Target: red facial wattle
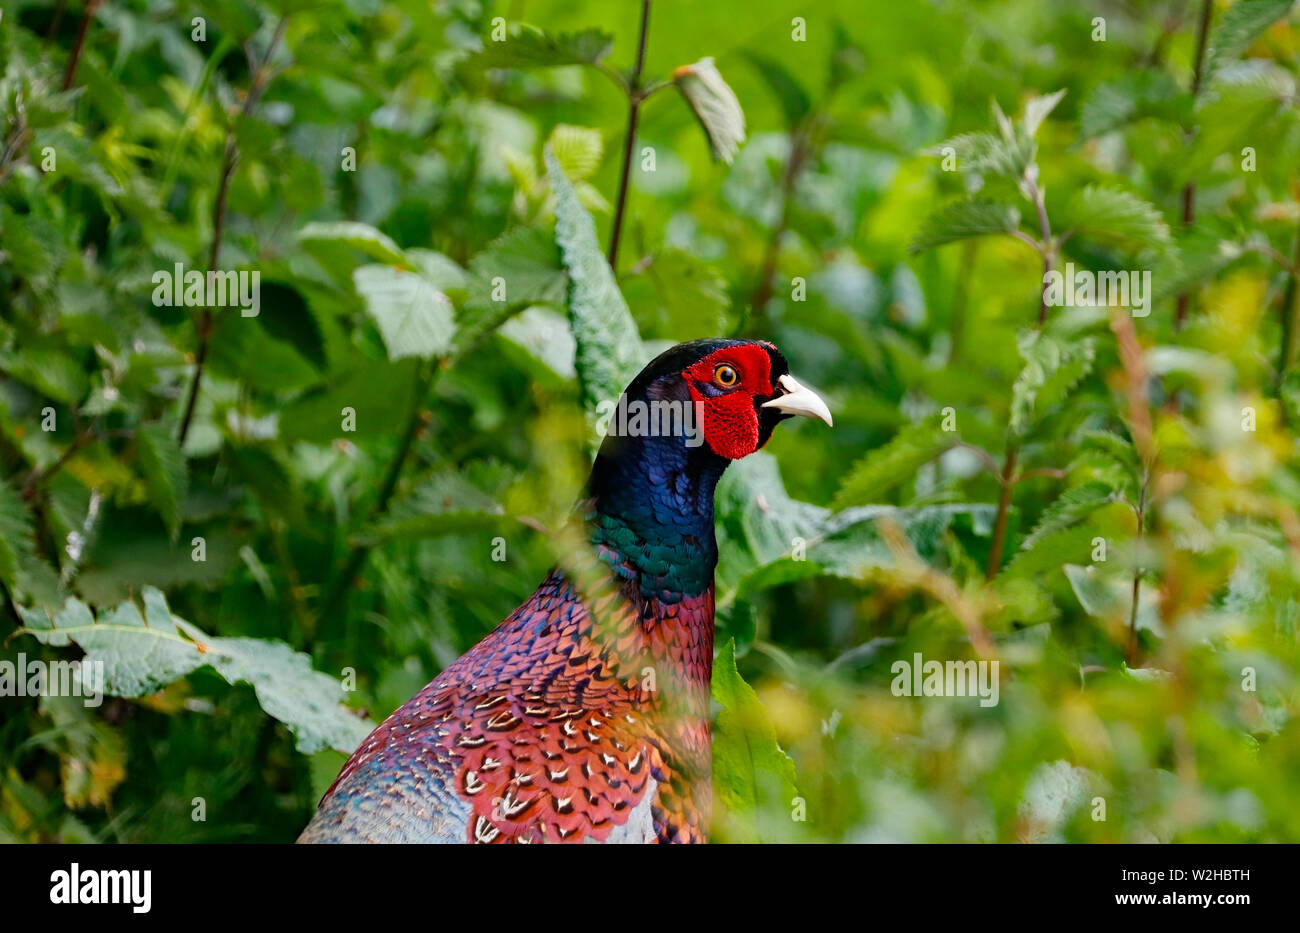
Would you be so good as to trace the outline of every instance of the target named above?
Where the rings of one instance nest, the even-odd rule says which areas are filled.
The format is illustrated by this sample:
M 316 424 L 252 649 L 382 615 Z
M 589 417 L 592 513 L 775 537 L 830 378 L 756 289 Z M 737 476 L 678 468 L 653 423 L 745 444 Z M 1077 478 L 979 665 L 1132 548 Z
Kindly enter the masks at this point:
M 770 355 L 757 344 L 725 348 L 709 355 L 685 370 L 683 374 L 693 401 L 702 404 L 704 439 L 715 454 L 735 461 L 757 450 L 759 440 L 759 423 L 754 396 L 772 396 Z M 715 381 L 716 368 L 724 364 L 734 367 L 739 377 L 732 388 L 719 387 Z M 702 385 L 712 385 L 721 394 L 708 394 L 700 389 Z

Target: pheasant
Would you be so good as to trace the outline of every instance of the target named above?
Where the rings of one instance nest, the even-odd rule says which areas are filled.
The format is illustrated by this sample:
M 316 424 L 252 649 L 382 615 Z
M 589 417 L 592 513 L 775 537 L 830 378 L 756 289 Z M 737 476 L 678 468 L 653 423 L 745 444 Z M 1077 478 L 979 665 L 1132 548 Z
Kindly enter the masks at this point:
M 714 572 L 718 557 L 713 518 L 714 489 L 728 464 L 763 447 L 778 422 L 796 414 L 833 422 L 824 400 L 791 377 L 783 354 L 768 342 L 714 339 L 679 344 L 656 357 L 628 386 L 594 463 L 584 495 L 574 510 L 575 546 L 529 598 L 497 627 L 373 731 L 345 764 L 298 842 L 487 843 L 527 842 L 684 843 L 707 841 L 711 805 L 710 682 L 713 656 Z

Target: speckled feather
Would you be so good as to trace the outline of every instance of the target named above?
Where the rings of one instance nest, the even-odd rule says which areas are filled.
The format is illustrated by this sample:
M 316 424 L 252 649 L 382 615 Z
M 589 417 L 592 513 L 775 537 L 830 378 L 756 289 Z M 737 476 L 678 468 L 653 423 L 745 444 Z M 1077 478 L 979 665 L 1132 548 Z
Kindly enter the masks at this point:
M 375 729 L 349 759 L 301 838 L 301 842 L 705 842 L 711 802 L 709 703 L 714 617 L 713 574 L 717 559 L 713 527 L 713 492 L 731 454 L 750 452 L 767 438 L 736 436 L 747 428 L 734 412 L 706 408 L 705 446 L 691 450 L 680 437 L 606 439 L 575 517 L 591 546 L 554 571 L 523 604 L 481 641 Z M 772 365 L 785 367 L 774 347 L 736 341 L 711 341 L 678 346 L 650 365 L 628 390 L 629 398 L 691 400 L 712 390 L 692 375 L 723 351 L 761 391 L 771 393 Z

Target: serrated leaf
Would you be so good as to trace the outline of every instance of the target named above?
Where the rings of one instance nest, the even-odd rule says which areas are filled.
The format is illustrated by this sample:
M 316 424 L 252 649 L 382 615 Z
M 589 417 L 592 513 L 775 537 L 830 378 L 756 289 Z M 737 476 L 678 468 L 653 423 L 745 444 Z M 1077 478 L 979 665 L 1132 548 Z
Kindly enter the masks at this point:
M 1032 97 L 1026 102 L 1022 116 L 1021 129 L 1027 137 L 1033 138 L 1036 134 L 1042 123 L 1051 113 L 1068 91 L 1064 88 L 1050 94 Z
M 167 527 L 172 540 L 175 541 L 180 527 L 180 505 L 188 487 L 188 473 L 186 461 L 172 429 L 162 423 L 140 425 L 136 435 L 138 464 L 152 503 L 158 511 Z
M 1077 523 L 1113 499 L 1113 489 L 1106 484 L 1099 482 L 1088 482 L 1067 490 L 1043 511 L 1033 530 L 1022 542 L 1021 549 L 1028 550 L 1042 542 L 1045 538 Z
M 1063 400 L 1091 370 L 1095 356 L 1095 340 L 1087 338 L 1068 344 L 1038 332 L 1031 332 L 1020 336 L 1020 349 L 1025 365 L 1013 386 L 1009 428 L 1011 434 L 1016 437 L 1023 436 L 1044 413 Z
M 0 580 L 9 592 L 13 592 L 23 562 L 33 554 L 32 521 L 30 513 L 16 489 L 0 478 Z
M 953 242 L 974 237 L 999 234 L 1011 234 L 1018 228 L 1020 217 L 1018 209 L 1011 205 L 979 199 L 968 199 L 944 205 L 931 213 L 909 247 L 910 251 L 914 253 Z
M 1169 229 L 1158 209 L 1153 205 L 1131 193 L 1120 189 L 1095 185 L 1090 185 L 1075 193 L 1068 202 L 1063 220 L 1065 225 L 1076 233 L 1093 240 L 1123 246 L 1135 251 L 1167 246 L 1170 241 Z
M 707 57 L 691 65 L 683 66 L 674 73 L 674 82 L 698 119 L 709 141 L 712 153 L 715 159 L 729 164 L 746 137 L 744 114 L 737 97 L 718 71 L 712 57 Z
M 743 680 L 736 667 L 734 638 L 723 646 L 713 666 L 712 697 L 721 706 L 713 732 L 713 778 L 716 798 L 721 810 L 720 817 L 735 841 L 760 841 L 762 834 L 760 818 L 765 812 L 788 811 L 797 793 L 795 763 L 778 745 L 774 728 L 754 689 Z
M 1149 117 L 1164 119 L 1182 125 L 1187 124 L 1191 111 L 1191 98 L 1166 71 L 1155 69 L 1146 69 L 1135 74 L 1099 84 L 1082 104 L 1079 117 L 1081 138 L 1087 139 L 1112 131 L 1132 122 Z
M 598 171 L 603 154 L 603 141 L 600 130 L 560 123 L 554 129 L 548 139 L 548 144 L 566 175 L 575 183 L 586 181 Z
M 1288 14 L 1295 0 L 1236 0 L 1217 20 L 1208 37 L 1202 87 L 1207 86 L 1228 61 L 1237 57 L 1252 44 L 1275 22 Z
M 934 418 L 902 428 L 888 443 L 869 452 L 852 466 L 842 481 L 834 502 L 835 508 L 876 503 L 893 488 L 914 477 L 918 469 L 958 443 L 960 438 L 957 433 L 943 430 Z
M 401 249 L 390 237 L 368 224 L 350 221 L 312 222 L 305 225 L 298 233 L 298 240 L 305 243 L 324 242 L 340 244 L 361 252 L 377 261 L 404 268 L 411 268 L 411 264 Z
M 208 664 L 230 683 L 251 683 L 263 709 L 295 732 L 298 749 L 307 755 L 329 746 L 350 753 L 371 728 L 343 706 L 340 682 L 312 669 L 310 658 L 282 643 L 249 638 L 213 638 L 170 612 L 162 592 L 152 587 L 143 588 L 144 613 L 132 602 L 125 602 L 95 619 L 89 608 L 77 599 L 68 599 L 61 610 L 53 615 L 43 610 L 19 607 L 24 632 L 53 647 L 75 643 L 85 651 L 81 668 L 83 675 L 101 665 L 104 691 L 112 696 L 139 697 L 148 695 Z
M 565 302 L 568 280 L 555 239 L 532 227 L 519 226 L 507 232 L 471 260 L 466 287 L 466 298 L 456 339 L 458 352 L 467 349 L 506 320 L 518 309 L 537 304 L 551 304 L 559 307 Z
M 355 288 L 363 300 L 366 311 L 376 322 L 391 361 L 413 356 L 426 359 L 444 354 L 450 349 L 455 330 L 452 305 L 449 299 L 421 274 L 382 265 L 366 265 L 355 270 L 353 276 Z
M 1009 139 L 987 132 L 964 134 L 950 138 L 926 150 L 928 154 L 941 157 L 949 154 L 946 150 L 952 150 L 957 170 L 963 174 L 975 176 L 990 174 L 1011 179 L 1019 179 L 1032 159 L 1034 150 L 1032 141 L 1015 136 Z
M 518 68 L 549 67 L 580 64 L 596 64 L 606 57 L 612 48 L 615 37 L 602 30 L 590 29 L 569 33 L 550 33 L 528 25 L 519 25 L 502 41 L 486 40 L 483 50 L 471 58 L 471 63 L 483 68 Z
M 600 401 L 616 400 L 644 363 L 646 355 L 637 329 L 607 261 L 600 250 L 592 217 L 579 202 L 576 193 L 553 153 L 547 150 L 545 156 L 547 172 L 556 200 L 556 237 L 569 278 L 568 299 L 570 320 L 576 344 L 575 360 L 584 406 L 593 416 Z

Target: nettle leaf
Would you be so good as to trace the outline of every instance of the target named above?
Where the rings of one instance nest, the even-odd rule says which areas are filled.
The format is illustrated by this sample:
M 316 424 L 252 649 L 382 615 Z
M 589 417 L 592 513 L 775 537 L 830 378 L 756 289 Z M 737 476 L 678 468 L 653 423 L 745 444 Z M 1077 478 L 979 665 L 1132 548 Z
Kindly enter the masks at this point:
M 1071 343 L 1063 343 L 1055 338 L 1035 331 L 1021 334 L 1018 342 L 1025 365 L 1013 386 L 1009 431 L 1014 436 L 1024 436 L 1043 413 L 1063 400 L 1091 370 L 1095 356 L 1095 340 L 1087 338 Z
M 180 526 L 180 503 L 184 499 L 188 485 L 187 464 L 172 429 L 160 423 L 140 425 L 137 431 L 137 459 L 151 502 L 158 511 L 167 527 L 172 540 L 176 540 Z
M 489 41 L 484 43 L 484 49 L 472 57 L 472 62 L 482 68 L 521 68 L 548 67 L 581 64 L 596 64 L 605 58 L 613 48 L 614 36 L 602 30 L 591 29 L 570 33 L 551 33 L 522 23 L 503 41 Z
M 1191 112 L 1191 97 L 1167 72 L 1157 69 L 1146 70 L 1098 85 L 1082 105 L 1079 117 L 1081 138 L 1087 139 L 1112 131 L 1132 122 L 1148 117 L 1160 118 L 1182 125 L 1188 122 Z
M 1021 550 L 1029 550 L 1049 536 L 1076 524 L 1101 507 L 1114 500 L 1114 491 L 1109 485 L 1101 482 L 1088 482 L 1064 492 L 1061 496 L 1044 510 L 1033 530 L 1023 541 Z
M 494 527 L 504 513 L 502 507 L 488 495 L 473 485 L 458 472 L 445 472 L 427 477 L 408 495 L 393 502 L 384 517 L 359 535 L 359 543 L 369 545 L 400 538 L 421 538 L 434 535 L 456 533 Z
M 1075 193 L 1067 203 L 1064 219 L 1067 228 L 1092 240 L 1126 247 L 1138 252 L 1153 248 L 1166 248 L 1171 243 L 1169 227 L 1155 206 L 1131 193 L 1117 188 L 1091 185 Z
M 584 406 L 593 416 L 600 401 L 615 402 L 646 360 L 646 354 L 634 321 L 619 289 L 611 269 L 599 247 L 593 219 L 579 201 L 572 184 L 562 170 L 554 154 L 548 149 L 545 153 L 547 171 L 556 200 L 556 237 L 569 278 L 568 299 L 570 320 L 576 343 L 575 361 Z
M 886 444 L 869 452 L 855 463 L 844 478 L 833 503 L 835 508 L 878 502 L 890 490 L 915 476 L 917 470 L 961 441 L 956 431 L 943 431 L 936 417 L 903 428 Z
M 787 813 L 797 792 L 795 764 L 777 742 L 775 730 L 754 689 L 743 680 L 736 667 L 734 638 L 721 649 L 713 667 L 712 697 L 721 706 L 713 732 L 713 775 L 715 796 L 721 811 L 719 816 L 733 841 L 762 841 L 761 816 L 766 813 Z
M 164 595 L 152 586 L 143 588 L 144 613 L 130 600 L 100 615 L 97 621 L 85 603 L 69 598 L 58 613 L 19 607 L 24 627 L 20 630 L 51 646 L 65 647 L 74 642 L 86 652 L 81 669 L 84 677 L 89 664 L 102 664 L 104 690 L 109 696 L 142 698 L 206 665 L 232 684 L 243 682 L 251 684 L 263 709 L 295 732 L 298 749 L 307 755 L 329 746 L 350 753 L 372 727 L 344 707 L 340 682 L 312 669 L 310 658 L 282 643 L 249 638 L 213 638 L 169 611 Z
M 1027 137 L 1033 138 L 1043 122 L 1051 113 L 1067 93 L 1065 88 L 1053 93 L 1034 97 L 1026 102 L 1022 116 L 1021 129 Z
M 908 248 L 913 253 L 954 242 L 980 236 L 1012 233 L 1019 227 L 1020 217 L 1018 209 L 1012 205 L 986 200 L 968 199 L 944 205 L 931 213 Z
M 33 533 L 31 513 L 23 502 L 17 490 L 0 478 L 0 580 L 11 593 L 14 589 L 20 570 L 25 560 L 31 558 L 33 551 Z
M 402 250 L 390 237 L 368 224 L 350 221 L 312 222 L 305 225 L 298 233 L 298 239 L 305 244 L 320 243 L 338 244 L 356 250 L 377 261 L 408 269 L 413 268 Z
M 977 132 L 952 137 L 926 150 L 927 154 L 939 157 L 946 157 L 950 150 L 956 161 L 956 169 L 965 175 L 974 176 L 993 175 L 1018 181 L 1034 157 L 1034 145 L 1032 140 L 1014 133 L 1009 137 L 986 132 Z
M 1080 604 L 1088 615 L 1103 620 L 1127 620 L 1132 607 L 1132 577 L 1102 573 L 1097 566 L 1084 566 L 1073 564 L 1065 564 L 1063 569 Z M 1159 593 L 1153 586 L 1142 587 L 1138 602 L 1137 627 L 1161 636 L 1163 631 L 1158 612 Z
M 548 139 L 548 144 L 566 175 L 574 184 L 590 179 L 599 168 L 603 156 L 604 146 L 600 130 L 560 123 L 554 129 Z
M 366 311 L 376 321 L 391 361 L 413 356 L 426 359 L 445 354 L 451 346 L 455 328 L 452 302 L 421 274 L 382 265 L 366 265 L 355 270 L 353 276 L 355 288 L 363 300 Z
M 709 141 L 713 157 L 717 160 L 729 164 L 746 138 L 744 114 L 737 97 L 718 71 L 711 56 L 695 63 L 677 68 L 673 80 L 699 121 Z
M 1207 43 L 1203 87 L 1208 85 L 1228 61 L 1237 57 L 1259 38 L 1272 24 L 1288 14 L 1294 4 L 1294 0 L 1236 0 L 1219 18 L 1210 32 Z

